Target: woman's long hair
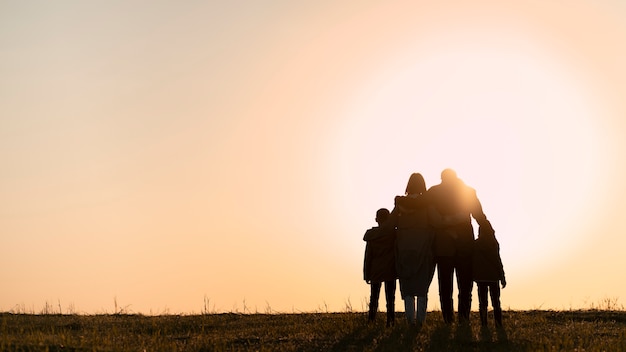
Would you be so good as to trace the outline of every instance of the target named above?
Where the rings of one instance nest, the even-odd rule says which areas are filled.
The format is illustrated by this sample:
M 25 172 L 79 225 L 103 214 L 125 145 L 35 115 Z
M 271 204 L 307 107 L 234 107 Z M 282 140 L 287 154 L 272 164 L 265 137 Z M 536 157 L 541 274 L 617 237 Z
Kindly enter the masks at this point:
M 419 173 L 413 173 L 410 177 L 407 185 L 405 193 L 406 195 L 415 194 L 421 194 L 425 192 L 426 192 L 426 187 L 424 177 Z

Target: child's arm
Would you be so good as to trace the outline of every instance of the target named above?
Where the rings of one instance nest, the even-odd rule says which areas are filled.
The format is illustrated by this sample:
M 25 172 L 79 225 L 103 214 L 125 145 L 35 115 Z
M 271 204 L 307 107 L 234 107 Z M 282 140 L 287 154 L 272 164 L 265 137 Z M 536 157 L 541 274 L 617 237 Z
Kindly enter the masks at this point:
M 368 229 L 365 234 L 363 238 L 364 241 L 369 241 L 374 240 L 380 238 L 384 236 L 382 229 L 378 227 L 373 227 L 375 228 Z
M 415 209 L 427 206 L 429 205 L 429 201 L 426 195 L 421 195 L 416 197 L 408 196 L 396 196 L 394 200 L 394 206 L 400 206 L 411 209 Z
M 499 270 L 501 274 L 501 278 L 500 281 L 502 285 L 502 288 L 505 288 L 507 284 L 507 283 L 500 254 L 499 253 L 499 245 L 498 243 L 497 260 L 499 266 Z

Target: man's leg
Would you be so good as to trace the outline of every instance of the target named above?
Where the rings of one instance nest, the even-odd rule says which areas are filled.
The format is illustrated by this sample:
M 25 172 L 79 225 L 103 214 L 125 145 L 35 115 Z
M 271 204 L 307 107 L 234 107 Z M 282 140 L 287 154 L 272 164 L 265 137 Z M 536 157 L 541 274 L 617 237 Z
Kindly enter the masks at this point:
M 458 258 L 455 262 L 456 275 L 459 293 L 458 297 L 459 301 L 458 306 L 459 319 L 469 322 L 473 286 L 472 263 L 471 256 L 456 257 Z
M 453 284 L 453 278 L 454 264 L 453 257 L 443 256 L 436 257 L 436 264 L 438 276 L 439 293 L 442 313 L 444 322 L 448 324 L 453 323 L 453 300 L 452 296 Z

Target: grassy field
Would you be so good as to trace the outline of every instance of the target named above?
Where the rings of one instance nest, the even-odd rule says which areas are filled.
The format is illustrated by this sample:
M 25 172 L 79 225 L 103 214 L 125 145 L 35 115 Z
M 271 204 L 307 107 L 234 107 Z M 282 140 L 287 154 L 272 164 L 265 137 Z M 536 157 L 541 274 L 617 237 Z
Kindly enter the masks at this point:
M 257 314 L 225 314 L 148 316 L 117 314 L 110 315 L 0 314 L 0 351 L 7 351 L 626 351 L 626 311 L 579 310 L 574 311 L 504 311 L 504 329 L 494 329 L 492 317 L 488 328 L 480 328 L 477 313 L 473 312 L 471 324 L 446 326 L 441 319 L 440 312 L 429 312 L 426 324 L 420 329 L 406 324 L 402 312 L 398 314 L 395 327 L 385 328 L 384 313 L 380 313 L 378 323 L 368 324 L 364 313 Z

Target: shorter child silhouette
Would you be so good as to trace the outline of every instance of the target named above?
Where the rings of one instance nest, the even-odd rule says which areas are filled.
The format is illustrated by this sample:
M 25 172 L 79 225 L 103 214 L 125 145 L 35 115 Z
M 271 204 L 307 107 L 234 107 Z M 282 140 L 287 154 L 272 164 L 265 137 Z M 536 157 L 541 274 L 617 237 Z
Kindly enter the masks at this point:
M 390 213 L 388 209 L 382 208 L 376 212 L 376 222 L 380 225 L 367 230 L 363 239 L 366 243 L 364 263 L 364 280 L 371 285 L 371 291 L 368 320 L 372 323 L 375 319 L 378 308 L 379 297 L 382 284 L 384 281 L 387 313 L 387 326 L 393 325 L 395 320 L 395 303 L 396 281 L 397 277 L 395 265 L 395 230 L 383 229 L 381 225 L 388 219 Z
M 500 282 L 503 289 L 507 286 L 503 266 L 499 252 L 499 244 L 495 236 L 495 232 L 488 220 L 486 223 L 479 227 L 479 231 L 478 238 L 474 241 L 473 258 L 473 278 L 478 287 L 479 307 L 480 318 L 482 326 L 487 326 L 488 293 L 491 299 L 496 327 L 502 327 L 502 312 L 500 300 Z

